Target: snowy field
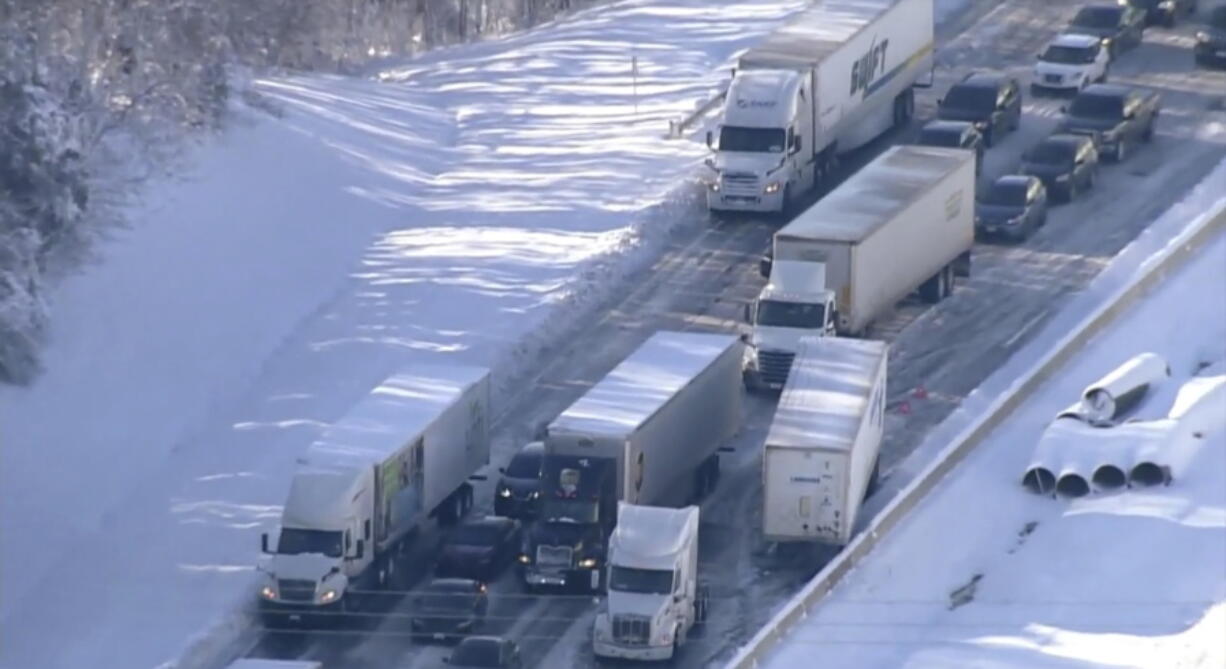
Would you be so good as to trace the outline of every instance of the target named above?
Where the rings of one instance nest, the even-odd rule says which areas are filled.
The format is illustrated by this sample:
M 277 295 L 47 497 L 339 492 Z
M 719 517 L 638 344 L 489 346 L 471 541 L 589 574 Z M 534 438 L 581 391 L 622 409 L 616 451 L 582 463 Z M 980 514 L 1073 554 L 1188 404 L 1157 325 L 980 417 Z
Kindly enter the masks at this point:
M 542 346 L 565 336 L 569 322 L 663 244 L 669 228 L 688 222 L 694 197 L 684 177 L 706 150 L 696 143 L 661 141 L 668 121 L 689 111 L 727 78 L 727 59 L 803 4 L 800 0 L 742 0 L 713 7 L 699 0 L 654 0 L 594 9 L 509 39 L 440 51 L 370 79 L 306 77 L 260 81 L 257 87 L 285 111 L 279 121 L 246 110 L 218 144 L 201 149 L 188 178 L 154 186 L 130 229 L 100 251 L 104 261 L 58 289 L 46 373 L 31 390 L 0 389 L 2 520 L 0 651 L 15 666 L 145 667 L 175 658 L 194 636 L 246 601 L 261 526 L 278 516 L 293 458 L 319 430 L 390 369 L 415 361 L 444 358 L 493 366 L 503 387 L 533 366 Z M 637 92 L 630 71 L 637 56 Z
M 919 669 L 932 667 L 1069 668 L 1207 669 L 1226 666 L 1222 631 L 1226 618 L 1226 430 L 1220 427 L 1179 455 L 1188 461 L 1175 468 L 1171 487 L 1134 489 L 1069 500 L 1031 495 L 1019 483 L 1041 432 L 1055 414 L 1076 400 L 1085 386 L 1139 352 L 1156 352 L 1171 362 L 1172 378 L 1152 393 L 1136 415 L 1143 418 L 1165 417 L 1182 385 L 1194 377 L 1226 375 L 1226 236 L 1220 236 L 1102 334 L 971 455 L 797 628 L 763 666 L 779 669 L 817 662 L 821 665 Z

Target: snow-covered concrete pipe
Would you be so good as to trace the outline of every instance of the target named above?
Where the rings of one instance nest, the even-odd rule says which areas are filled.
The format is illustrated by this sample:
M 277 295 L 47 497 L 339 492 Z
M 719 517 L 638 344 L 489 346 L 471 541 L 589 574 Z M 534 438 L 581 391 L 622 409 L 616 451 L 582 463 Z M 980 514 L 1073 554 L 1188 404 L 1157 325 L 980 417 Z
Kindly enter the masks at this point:
M 1095 469 L 1091 480 L 1095 487 L 1102 490 L 1113 490 L 1126 486 L 1128 482 L 1128 475 L 1123 466 L 1111 463 L 1105 463 L 1100 465 Z
M 1105 376 L 1088 386 L 1082 393 L 1082 413 L 1093 422 L 1109 423 L 1120 420 L 1142 400 L 1152 385 L 1156 385 L 1170 376 L 1170 369 L 1166 360 L 1155 353 L 1142 353 L 1127 361 Z
M 1129 472 L 1129 481 L 1132 486 L 1146 486 L 1167 485 L 1183 474 L 1203 443 L 1205 435 L 1213 429 L 1212 420 L 1199 413 L 1181 413 L 1181 418 L 1169 418 L 1152 421 L 1139 421 L 1128 425 L 1144 432 L 1138 439 L 1138 447 Z
M 1058 495 L 1066 497 L 1075 498 L 1081 497 L 1090 493 L 1091 489 L 1089 481 L 1081 473 L 1074 471 L 1069 471 L 1062 474 L 1058 480 L 1056 486 L 1056 491 Z
M 1213 376 L 1194 377 L 1181 386 L 1169 412 L 1168 417 L 1179 421 L 1182 429 L 1207 434 L 1226 429 L 1226 374 Z
M 1031 492 L 1044 495 L 1056 493 L 1057 473 L 1066 457 L 1065 453 L 1071 448 L 1075 448 L 1083 430 L 1088 429 L 1078 415 L 1066 415 L 1068 411 L 1060 413 L 1040 436 L 1029 464 L 1025 470 L 1022 479 L 1022 485 Z

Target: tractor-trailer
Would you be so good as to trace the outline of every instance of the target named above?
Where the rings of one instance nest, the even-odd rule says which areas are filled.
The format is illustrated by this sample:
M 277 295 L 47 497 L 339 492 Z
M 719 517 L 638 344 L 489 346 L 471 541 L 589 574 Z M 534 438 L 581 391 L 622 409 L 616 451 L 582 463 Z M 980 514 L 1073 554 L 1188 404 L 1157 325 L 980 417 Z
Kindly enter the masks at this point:
M 763 465 L 763 535 L 768 542 L 816 542 L 839 546 L 849 543 L 861 503 L 877 487 L 886 395 L 888 348 L 885 342 L 828 337 L 809 337 L 802 340 L 790 376 L 783 391 L 764 446 Z
M 898 302 L 917 290 L 926 301 L 935 303 L 952 293 L 955 275 L 969 275 L 971 250 L 974 242 L 975 153 L 969 150 L 924 146 L 899 146 L 889 149 L 774 235 L 773 254 L 762 262 L 762 271 L 770 280 L 744 314 L 752 328 L 745 362 L 746 382 L 752 388 L 782 389 L 799 339 L 811 335 L 863 336 L 874 320 L 891 311 Z
M 275 547 L 270 550 L 268 534 L 262 536 L 263 551 L 272 555 L 260 568 L 265 574 L 260 593 L 261 612 L 269 624 L 305 621 L 308 616 L 324 623 L 337 620 L 347 611 L 361 607 L 352 591 L 389 586 L 406 539 L 431 516 L 444 523 L 455 522 L 472 504 L 472 488 L 467 479 L 489 463 L 490 386 L 488 369 L 455 365 L 419 365 L 384 380 L 309 447 L 293 475 Z
M 932 84 L 920 79 L 932 73 L 934 35 L 933 0 L 829 0 L 810 7 L 741 56 L 728 90 L 717 144 L 713 132 L 706 138 L 715 155 L 709 160 L 708 206 L 711 211 L 787 212 L 805 191 L 813 189 L 835 168 L 838 156 L 862 146 L 891 128 L 908 125 L 914 112 L 914 88 Z
M 617 501 L 640 505 L 676 505 L 704 495 L 714 486 L 719 470 L 718 448 L 737 432 L 741 424 L 742 391 L 740 373 L 743 344 L 732 335 L 658 331 L 548 426 L 542 468 L 540 516 L 530 529 L 521 558 L 525 583 L 531 587 L 577 585 L 597 590 L 605 561 L 606 538 L 616 523 Z

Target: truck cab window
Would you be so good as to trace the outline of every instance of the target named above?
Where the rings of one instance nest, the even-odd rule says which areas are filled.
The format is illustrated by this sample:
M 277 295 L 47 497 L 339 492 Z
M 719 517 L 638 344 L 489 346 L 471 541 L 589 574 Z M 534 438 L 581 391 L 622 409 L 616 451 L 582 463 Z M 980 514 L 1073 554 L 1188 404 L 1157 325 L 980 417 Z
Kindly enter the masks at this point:
M 673 593 L 673 588 L 675 573 L 670 570 L 643 569 L 624 567 L 613 565 L 610 570 L 609 589 L 622 592 L 649 594 L 669 594 Z
M 784 130 L 777 128 L 760 128 L 729 126 L 723 126 L 720 131 L 719 146 L 720 151 L 780 153 L 784 151 L 786 136 Z
M 763 326 L 817 329 L 825 327 L 825 309 L 823 304 L 798 303 L 769 300 L 764 300 L 759 303 L 757 311 L 757 324 Z
M 341 531 L 330 531 L 283 528 L 278 542 L 277 553 L 285 555 L 291 555 L 311 553 L 323 554 L 329 557 L 339 558 L 343 556 L 342 543 L 343 539 Z

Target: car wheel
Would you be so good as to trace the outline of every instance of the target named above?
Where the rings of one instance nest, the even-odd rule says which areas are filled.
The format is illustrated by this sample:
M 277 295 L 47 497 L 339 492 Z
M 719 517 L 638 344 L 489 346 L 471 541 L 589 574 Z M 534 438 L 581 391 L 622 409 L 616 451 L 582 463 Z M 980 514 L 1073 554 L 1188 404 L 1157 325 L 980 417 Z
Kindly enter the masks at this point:
M 1142 137 L 1143 141 L 1147 142 L 1152 141 L 1155 131 L 1155 126 L 1157 115 L 1156 111 L 1154 115 L 1151 119 L 1143 132 Z
M 1114 158 L 1115 162 L 1119 163 L 1124 161 L 1128 154 L 1128 142 L 1122 137 L 1118 142 L 1114 154 Z

